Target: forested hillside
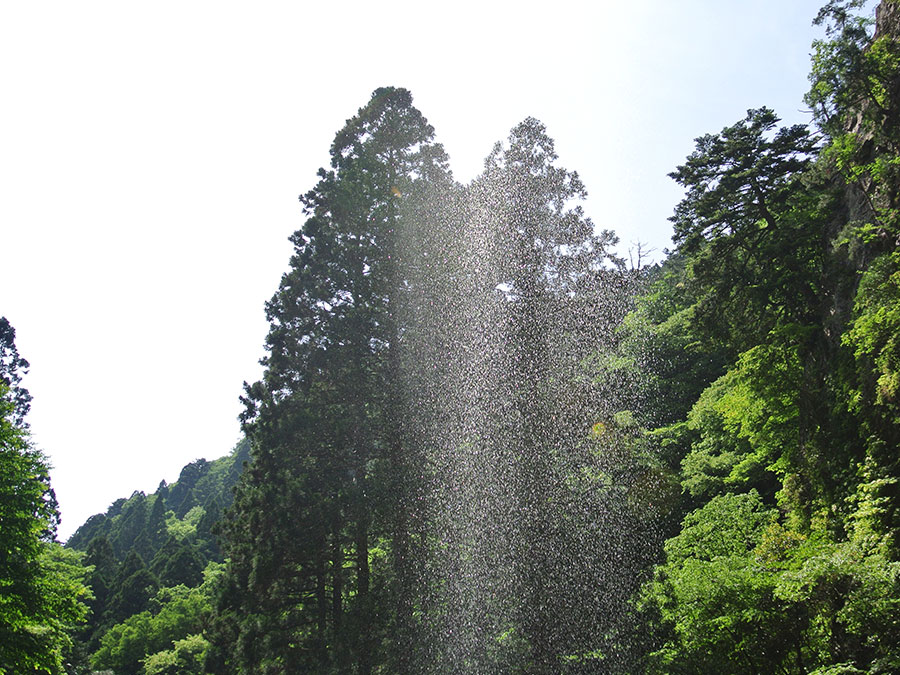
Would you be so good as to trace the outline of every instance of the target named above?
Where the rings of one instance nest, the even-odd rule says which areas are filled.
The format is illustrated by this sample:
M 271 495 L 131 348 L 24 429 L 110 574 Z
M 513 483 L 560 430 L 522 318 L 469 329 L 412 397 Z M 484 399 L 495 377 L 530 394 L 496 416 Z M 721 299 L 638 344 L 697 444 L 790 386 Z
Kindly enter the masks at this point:
M 228 455 L 212 462 L 200 459 L 183 467 L 177 481 L 171 484 L 162 481 L 156 492 L 149 496 L 137 491 L 128 498 L 117 499 L 105 513 L 92 516 L 68 539 L 67 546 L 77 550 L 86 550 L 91 541 L 98 537 L 107 538 L 116 557 L 120 560 L 133 551 L 148 559 L 153 557 L 170 537 L 186 541 L 207 552 L 210 558 L 222 559 L 212 531 L 212 525 L 220 519 L 222 510 L 230 505 L 233 499 L 232 490 L 243 470 L 243 463 L 249 459 L 249 443 L 243 439 Z
M 84 553 L 83 563 L 89 566 L 86 581 L 92 590 L 89 620 L 78 635 L 84 657 L 96 668 L 107 668 L 119 673 L 165 673 L 169 661 L 181 659 L 181 668 L 199 667 L 206 644 L 202 635 L 212 604 L 216 576 L 221 574 L 223 559 L 214 531 L 224 509 L 232 504 L 232 491 L 249 457 L 249 443 L 243 439 L 228 456 L 209 462 L 202 458 L 185 466 L 174 484 L 161 483 L 157 491 L 149 496 L 139 491 L 112 504 L 105 514 L 93 515 L 67 540 L 66 547 Z
M 616 237 L 584 216 L 586 192 L 577 173 L 561 166 L 544 124 L 527 117 L 488 153 L 482 173 L 466 186 L 455 181 L 434 131 L 404 88 L 383 87 L 337 132 L 318 182 L 300 198 L 306 222 L 291 237 L 293 257 L 266 309 L 269 327 L 262 380 L 244 385 L 243 440 L 227 458 L 187 464 L 176 483 L 120 500 L 81 526 L 64 548 L 54 541 L 56 509 L 44 458 L 27 441 L 28 393 L 20 384 L 28 363 L 18 355 L 9 323 L 0 324 L 1 427 L 0 673 L 112 671 L 122 675 L 269 673 L 790 673 L 823 675 L 900 672 L 900 1 L 883 0 L 874 21 L 855 15 L 861 1 L 831 0 L 816 17 L 827 37 L 813 45 L 808 125 L 783 126 L 774 110 L 757 106 L 724 128 L 696 139 L 694 151 L 670 175 L 685 191 L 672 216 L 674 248 L 653 267 L 630 266 L 615 253 Z

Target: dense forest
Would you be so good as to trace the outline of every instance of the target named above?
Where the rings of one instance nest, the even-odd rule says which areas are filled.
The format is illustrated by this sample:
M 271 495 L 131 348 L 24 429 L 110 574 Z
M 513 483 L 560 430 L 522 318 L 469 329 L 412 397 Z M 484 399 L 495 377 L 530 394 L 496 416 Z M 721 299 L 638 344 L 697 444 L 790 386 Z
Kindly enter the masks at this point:
M 561 166 L 542 123 L 528 117 L 490 151 L 481 174 L 465 186 L 455 181 L 434 131 L 404 88 L 380 88 L 336 135 L 317 183 L 300 198 L 306 222 L 290 237 L 295 252 L 265 312 L 270 324 L 262 380 L 244 385 L 241 441 L 227 457 L 185 465 L 177 482 L 118 501 L 82 525 L 64 546 L 56 541 L 58 514 L 45 456 L 29 441 L 27 369 L 9 321 L 0 321 L 0 673 L 107 673 L 122 675 L 262 673 L 890 673 L 900 671 L 900 1 L 882 0 L 872 20 L 856 15 L 861 1 L 831 0 L 816 17 L 828 36 L 813 45 L 808 125 L 783 126 L 773 110 L 759 107 L 720 131 L 696 138 L 694 151 L 670 175 L 685 191 L 672 217 L 674 247 L 658 265 L 628 264 L 616 254 L 614 233 L 596 228 L 582 210 L 587 193 L 577 174 Z

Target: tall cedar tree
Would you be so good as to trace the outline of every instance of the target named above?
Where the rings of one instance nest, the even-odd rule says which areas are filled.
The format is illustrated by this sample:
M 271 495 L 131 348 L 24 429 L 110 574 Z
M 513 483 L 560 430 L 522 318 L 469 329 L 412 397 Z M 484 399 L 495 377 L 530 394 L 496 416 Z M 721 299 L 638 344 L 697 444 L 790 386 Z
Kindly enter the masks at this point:
M 616 241 L 611 231 L 597 234 L 579 204 L 587 193 L 577 174 L 558 166 L 553 142 L 540 122 L 530 117 L 512 129 L 507 146 L 498 144 L 486 161 L 485 171 L 470 189 L 476 217 L 492 219 L 498 260 L 488 287 L 505 289 L 507 304 L 504 336 L 507 364 L 504 396 L 508 405 L 505 439 L 511 453 L 517 517 L 510 525 L 509 541 L 520 548 L 514 552 L 514 576 L 518 594 L 516 625 L 528 644 L 522 665 L 529 673 L 559 673 L 561 657 L 585 649 L 596 636 L 599 609 L 572 604 L 585 579 L 578 576 L 599 569 L 595 562 L 580 560 L 584 547 L 573 542 L 580 535 L 583 543 L 590 535 L 565 531 L 573 516 L 561 509 L 573 507 L 571 496 L 559 492 L 578 455 L 578 440 L 590 425 L 572 397 L 573 376 L 566 367 L 578 363 L 595 346 L 591 341 L 579 345 L 566 337 L 579 331 L 579 319 L 585 318 L 577 301 L 598 294 L 597 282 L 612 257 L 606 249 Z
M 266 307 L 270 323 L 264 379 L 246 388 L 244 426 L 254 445 L 253 461 L 243 478 L 225 526 L 231 573 L 220 613 L 219 631 L 232 645 L 217 644 L 209 660 L 243 672 L 355 671 L 364 675 L 385 658 L 381 637 L 387 622 L 384 612 L 376 612 L 370 559 L 375 542 L 393 538 L 394 549 L 402 549 L 402 530 L 391 525 L 385 501 L 394 498 L 372 477 L 390 465 L 403 464 L 396 417 L 389 413 L 398 396 L 392 388 L 399 328 L 395 319 L 399 269 L 397 257 L 398 215 L 404 199 L 415 191 L 417 182 L 447 175 L 445 154 L 406 89 L 381 88 L 338 133 L 331 148 L 331 170 L 319 170 L 320 182 L 300 200 L 309 219 L 291 238 L 295 251 L 278 291 Z

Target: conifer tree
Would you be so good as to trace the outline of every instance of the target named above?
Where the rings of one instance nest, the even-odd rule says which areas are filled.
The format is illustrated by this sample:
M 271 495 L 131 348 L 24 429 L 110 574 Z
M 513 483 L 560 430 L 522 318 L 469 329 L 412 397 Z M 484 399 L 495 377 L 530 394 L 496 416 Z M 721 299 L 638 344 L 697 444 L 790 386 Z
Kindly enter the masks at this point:
M 319 184 L 301 198 L 308 220 L 291 238 L 295 248 L 290 268 L 266 309 L 270 322 L 264 380 L 247 387 L 245 427 L 254 444 L 254 459 L 240 486 L 225 528 L 231 560 L 231 605 L 238 635 L 230 661 L 252 673 L 275 661 L 290 669 L 323 670 L 350 659 L 358 673 L 368 673 L 383 654 L 379 646 L 386 621 L 375 614 L 370 556 L 375 537 L 391 537 L 392 526 L 385 507 L 386 491 L 372 479 L 403 453 L 389 410 L 396 400 L 391 377 L 400 330 L 396 322 L 398 277 L 397 243 L 400 206 L 419 180 L 446 173 L 446 157 L 433 140 L 433 129 L 413 106 L 409 91 L 384 87 L 339 131 L 331 148 L 331 170 L 321 170 Z
M 59 515 L 49 476 L 49 466 L 42 453 L 32 446 L 24 419 L 32 397 L 21 385 L 21 369 L 27 368 L 27 362 L 19 356 L 14 343 L 14 331 L 6 320 L 0 321 L 0 674 L 30 672 L 62 673 L 65 660 L 71 656 L 75 626 L 83 620 L 87 612 L 85 601 L 89 595 L 83 584 L 84 571 L 76 554 L 63 550 L 55 540 Z
M 562 656 L 596 647 L 602 610 L 595 606 L 577 604 L 575 597 L 586 584 L 598 585 L 594 531 L 575 532 L 567 525 L 582 518 L 581 509 L 603 508 L 566 494 L 566 477 L 580 472 L 590 412 L 574 392 L 575 366 L 596 347 L 595 338 L 582 341 L 572 336 L 589 337 L 583 329 L 584 308 L 601 301 L 604 275 L 621 264 L 608 250 L 617 241 L 610 231 L 595 232 L 580 203 L 587 194 L 577 174 L 558 166 L 553 141 L 540 122 L 530 117 L 512 129 L 507 146 L 498 144 L 486 161 L 485 173 L 470 188 L 476 216 L 491 220 L 496 256 L 495 277 L 483 280 L 488 289 L 503 288 L 505 322 L 501 332 L 505 377 L 502 396 L 507 406 L 499 443 L 507 445 L 505 461 L 512 467 L 517 518 L 510 521 L 509 542 L 515 547 L 512 574 L 518 597 L 515 624 L 527 642 L 526 670 L 537 673 L 559 673 Z M 581 557 L 589 540 L 594 553 Z
M 7 397 L 13 401 L 12 421 L 19 425 L 25 424 L 25 418 L 30 409 L 30 405 L 32 398 L 30 393 L 25 387 L 21 386 L 22 376 L 27 373 L 30 366 L 29 362 L 20 356 L 15 344 L 15 329 L 5 317 L 0 317 L 0 381 L 7 386 Z

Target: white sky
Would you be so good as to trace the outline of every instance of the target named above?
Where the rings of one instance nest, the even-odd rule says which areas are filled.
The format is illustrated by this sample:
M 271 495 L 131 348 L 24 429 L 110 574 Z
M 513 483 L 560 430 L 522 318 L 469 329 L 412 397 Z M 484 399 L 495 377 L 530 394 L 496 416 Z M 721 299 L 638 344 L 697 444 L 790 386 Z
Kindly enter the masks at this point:
M 296 197 L 313 186 L 334 134 L 379 85 L 406 86 L 448 150 L 457 180 L 474 178 L 492 145 L 528 114 L 542 120 L 557 143 L 561 164 L 580 173 L 590 194 L 586 209 L 597 225 L 617 230 L 625 243 L 641 240 L 660 251 L 671 244 L 668 218 L 681 193 L 667 175 L 692 150 L 694 137 L 736 122 L 751 107 L 769 105 L 788 123 L 809 121 L 802 111 L 811 40 L 822 33 L 810 24 L 823 0 L 649 0 L 630 2 L 338 2 L 86 2 L 3 2 L 0 13 L 0 312 L 16 329 L 19 352 L 33 364 L 25 383 L 34 396 L 30 420 L 35 441 L 49 455 L 63 519 L 60 535 L 65 538 L 88 517 L 137 489 L 152 492 L 162 478 L 172 482 L 187 461 L 224 455 L 238 440 L 241 382 L 258 378 L 266 328 L 262 304 L 273 294 L 291 253 L 287 238 L 304 220 Z

